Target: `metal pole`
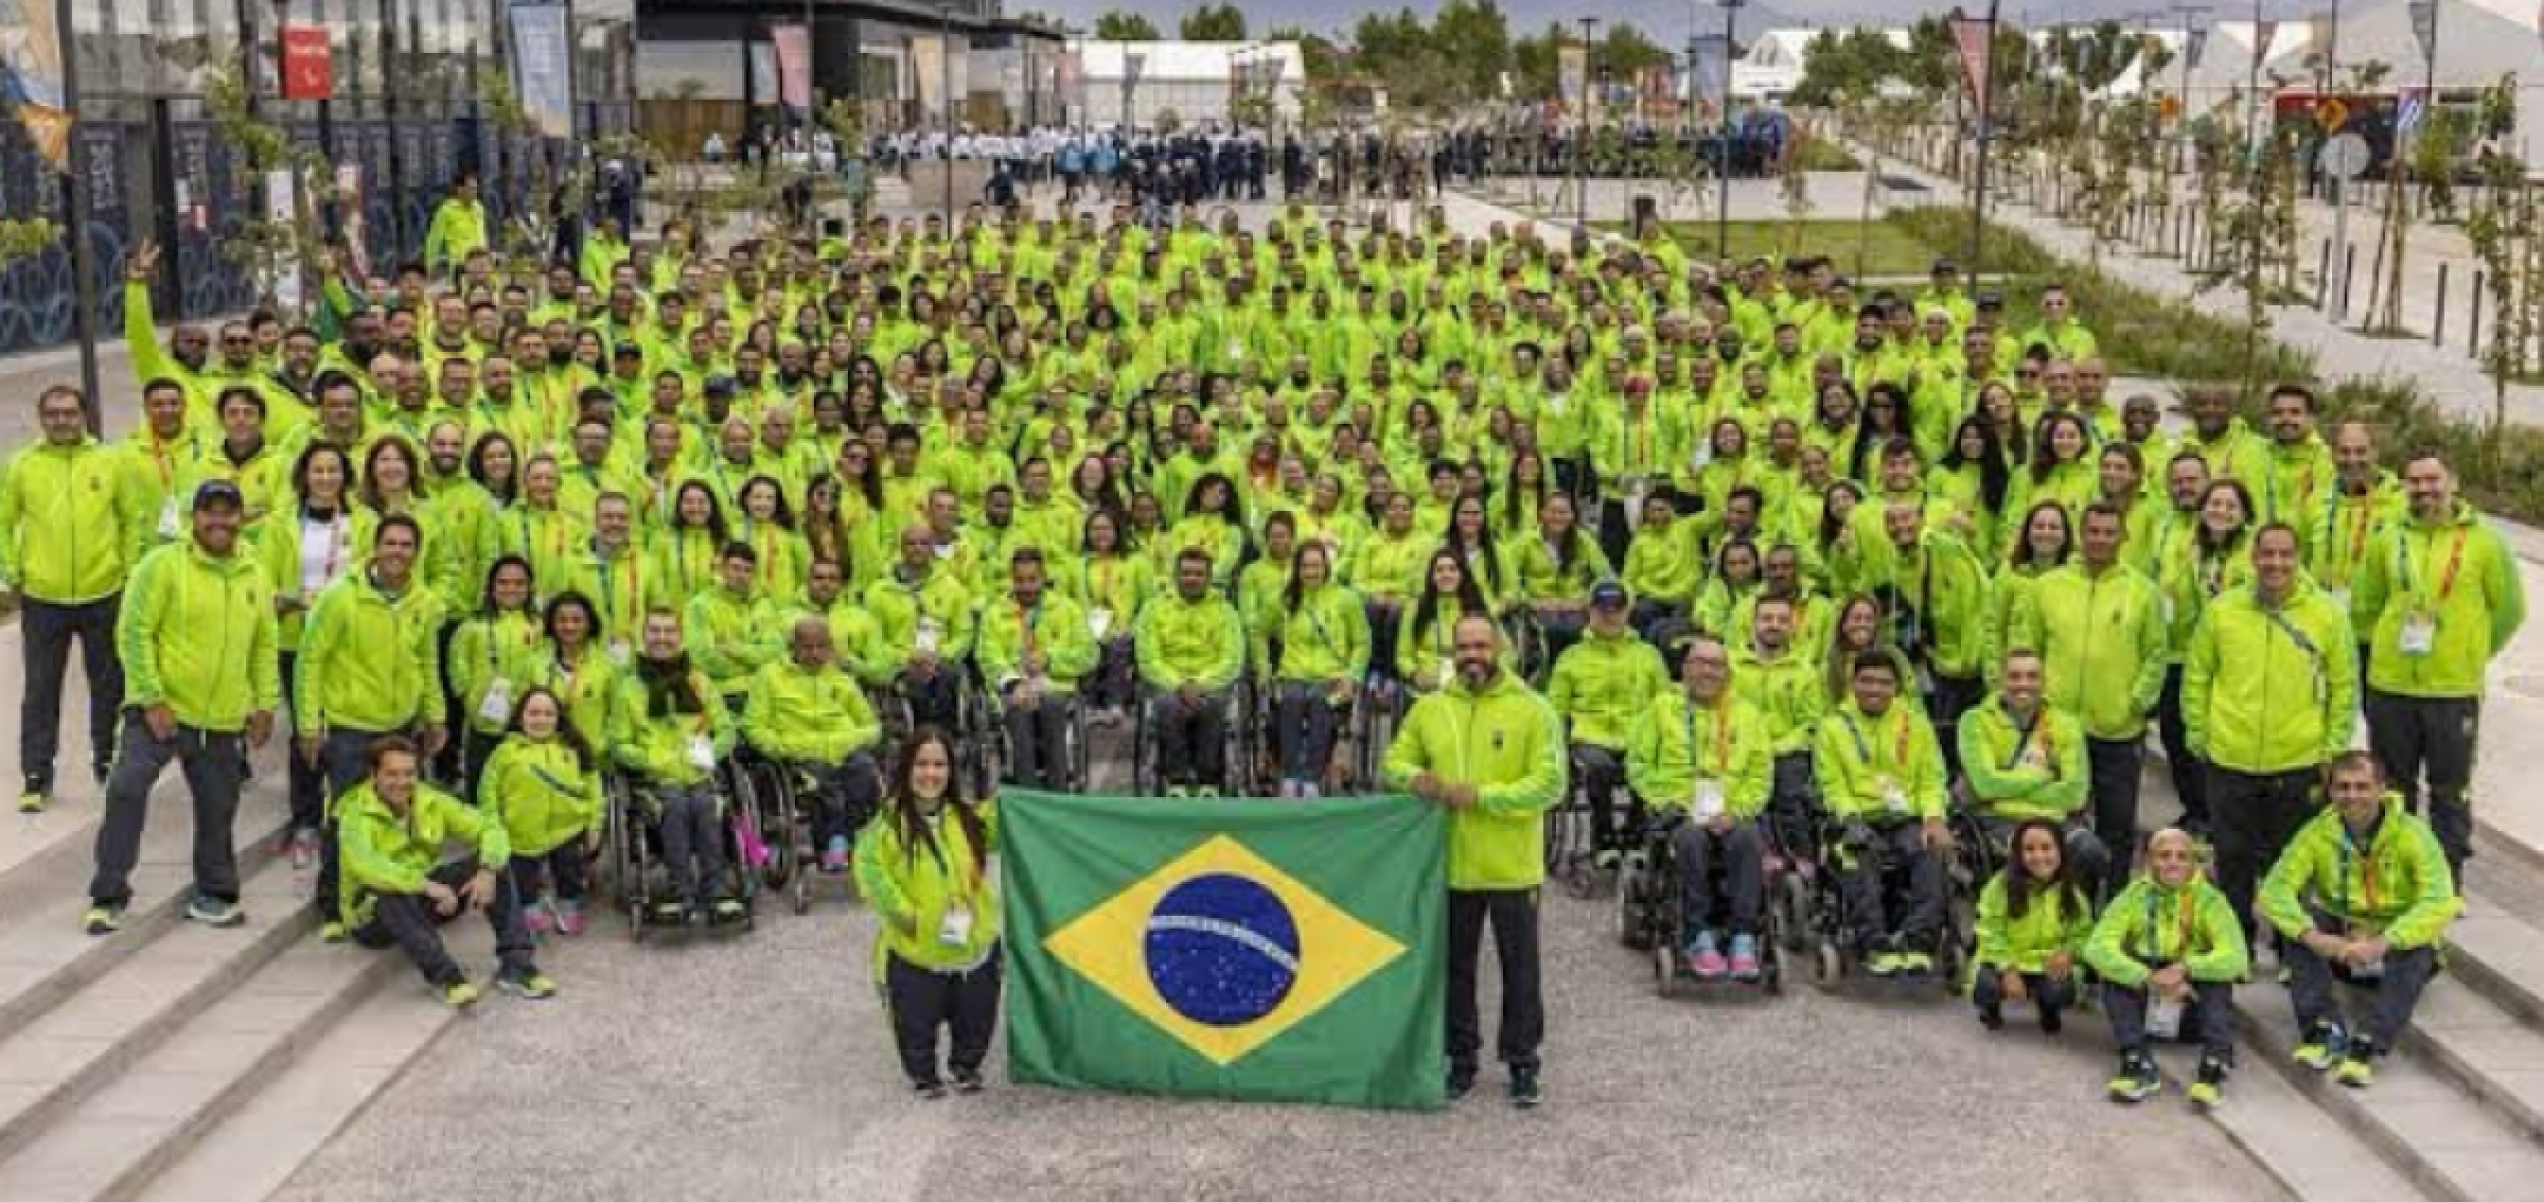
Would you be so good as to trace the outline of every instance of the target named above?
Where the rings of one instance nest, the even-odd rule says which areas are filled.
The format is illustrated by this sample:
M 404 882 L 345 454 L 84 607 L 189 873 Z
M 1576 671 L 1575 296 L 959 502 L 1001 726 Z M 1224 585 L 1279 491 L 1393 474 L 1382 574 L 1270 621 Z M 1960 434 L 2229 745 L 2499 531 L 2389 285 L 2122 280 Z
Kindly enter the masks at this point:
M 940 60 L 940 119 L 943 192 L 942 202 L 943 224 L 950 245 L 953 239 L 953 176 L 952 142 L 953 132 L 952 62 L 951 21 L 953 8 L 952 4 L 939 4 L 941 49 Z
M 89 211 L 85 130 L 75 124 L 70 132 L 66 171 L 60 176 L 68 227 L 65 232 L 72 269 L 75 301 L 74 330 L 79 342 L 81 381 L 86 429 L 93 435 L 102 434 L 102 400 L 97 348 L 97 297 L 87 231 Z M 65 110 L 79 112 L 80 98 L 79 66 L 81 41 L 74 33 L 72 0 L 56 0 L 56 22 L 62 66 Z
M 1717 259 L 1725 263 L 1729 261 L 1728 249 L 1731 149 L 1731 80 L 1737 12 L 1746 0 L 1720 0 L 1725 12 L 1723 81 L 1720 112 L 1718 116 L 1716 169 L 1718 178 Z
M 1586 16 L 1577 18 L 1582 29 L 1583 59 L 1583 93 L 1579 125 L 1579 136 L 1573 149 L 1576 181 L 1576 236 L 1587 235 L 1587 173 L 1591 106 L 1596 77 L 1592 60 L 1594 31 L 1601 22 L 1599 18 Z
M 1992 118 L 1993 102 L 1994 48 L 2000 13 L 2000 0 L 1990 0 L 1985 26 L 1988 52 L 1986 76 L 1980 80 L 1975 108 L 1978 155 L 1974 173 L 1974 188 L 1971 198 L 1971 220 L 1968 269 L 1974 284 L 1984 275 L 1982 256 L 1993 140 Z

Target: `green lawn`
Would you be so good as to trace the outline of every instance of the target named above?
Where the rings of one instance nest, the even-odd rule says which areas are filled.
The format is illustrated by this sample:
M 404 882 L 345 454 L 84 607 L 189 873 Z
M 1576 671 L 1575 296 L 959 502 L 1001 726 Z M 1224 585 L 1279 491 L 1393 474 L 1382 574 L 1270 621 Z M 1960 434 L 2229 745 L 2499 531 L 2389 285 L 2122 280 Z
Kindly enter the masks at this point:
M 1878 220 L 1868 224 L 1852 220 L 1809 220 L 1799 223 L 1751 220 L 1728 223 L 1729 252 L 1734 259 L 1811 254 L 1830 255 L 1842 273 L 1867 277 L 1925 277 L 1939 252 L 1899 226 Z M 1711 262 L 1716 256 L 1718 229 L 1711 220 L 1667 222 L 1668 231 L 1690 255 Z M 1622 233 L 1622 224 L 1608 227 Z

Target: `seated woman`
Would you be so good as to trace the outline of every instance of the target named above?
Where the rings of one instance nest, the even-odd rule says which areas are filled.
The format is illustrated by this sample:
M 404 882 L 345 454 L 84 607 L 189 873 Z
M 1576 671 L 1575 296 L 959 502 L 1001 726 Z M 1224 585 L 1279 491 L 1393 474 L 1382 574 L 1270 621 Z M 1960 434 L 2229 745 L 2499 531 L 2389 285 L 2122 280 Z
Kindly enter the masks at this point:
M 1265 628 L 1257 633 L 1255 662 L 1267 665 L 1276 687 L 1276 740 L 1281 752 L 1281 798 L 1320 797 L 1330 771 L 1342 721 L 1367 670 L 1370 642 L 1364 606 L 1352 591 L 1332 581 L 1330 559 L 1322 543 L 1309 543 L 1296 551 L 1292 576 Z M 1267 644 L 1278 638 L 1277 656 Z
M 1433 553 L 1424 572 L 1418 601 L 1402 610 L 1398 632 L 1393 642 L 1397 678 L 1410 684 L 1417 694 L 1436 691 L 1455 680 L 1453 633 L 1457 621 L 1468 614 L 1492 617 L 1487 599 L 1457 554 L 1443 548 Z
M 747 912 L 728 884 L 722 801 L 714 781 L 717 767 L 731 752 L 735 733 L 722 697 L 682 649 L 681 620 L 669 610 L 654 610 L 644 619 L 642 653 L 623 688 L 621 732 L 611 758 L 631 773 L 631 786 L 646 803 L 659 830 L 669 889 L 654 906 L 656 922 L 673 925 L 691 919 L 724 923 L 739 921 Z
M 2380 764 L 2370 753 L 2353 751 L 2334 759 L 2328 773 L 2329 805 L 2296 833 L 2261 887 L 2259 898 L 2265 917 L 2278 932 L 2293 1004 L 2304 1036 L 2294 1058 L 2318 1072 L 2335 1064 L 2340 1084 L 2362 1089 L 2373 1082 L 2373 1060 L 2395 1046 L 2437 966 L 2437 952 L 2446 929 L 2463 906 L 2440 846 L 2426 821 L 2404 809 L 2400 795 L 2388 790 Z M 2372 988 L 2372 999 L 2362 1020 L 2346 1024 L 2333 985 L 2336 978 Z
M 2085 945 L 2084 961 L 2104 983 L 2102 998 L 2120 1054 L 2120 1069 L 2107 1088 L 2114 1101 L 2135 1104 L 2162 1089 L 2150 1043 L 2155 1038 L 2196 1038 L 2204 1048 L 2196 1079 L 2187 1094 L 2194 1107 L 2214 1107 L 2222 1098 L 2222 1086 L 2232 1066 L 2234 1042 L 2232 988 L 2248 969 L 2249 959 L 2242 928 L 2224 894 L 2200 873 L 2197 849 L 2189 833 L 2169 827 L 2148 838 L 2146 871 L 2109 903 Z
M 448 1006 L 464 1008 L 478 1001 L 481 993 L 446 949 L 437 927 L 469 910 L 484 910 L 495 934 L 500 962 L 496 986 L 533 1001 L 553 996 L 555 984 L 537 969 L 516 891 L 504 872 L 510 849 L 503 825 L 462 801 L 420 782 L 418 746 L 400 735 L 377 739 L 368 750 L 368 777 L 335 802 L 344 886 L 341 899 L 343 921 L 355 940 L 370 948 L 400 947 Z M 464 841 L 471 851 L 461 859 L 443 861 L 445 843 Z
M 1594 538 L 1579 526 L 1574 500 L 1561 492 L 1550 494 L 1540 506 L 1538 531 L 1506 543 L 1505 559 L 1516 567 L 1520 593 L 1541 624 L 1547 638 L 1546 659 L 1551 664 L 1579 640 L 1587 621 L 1590 589 L 1613 574 L 1607 557 Z
M 2003 870 L 1986 883 L 1977 904 L 1977 946 L 1971 994 L 1981 1023 L 1992 1031 L 2002 1027 L 2004 1002 L 2031 1002 L 2044 1033 L 2058 1034 L 2064 1013 L 2076 1000 L 2075 968 L 2093 922 L 2092 904 L 2068 859 L 2060 825 L 2046 818 L 2029 818 L 2016 824 L 2010 841 L 2011 853 Z

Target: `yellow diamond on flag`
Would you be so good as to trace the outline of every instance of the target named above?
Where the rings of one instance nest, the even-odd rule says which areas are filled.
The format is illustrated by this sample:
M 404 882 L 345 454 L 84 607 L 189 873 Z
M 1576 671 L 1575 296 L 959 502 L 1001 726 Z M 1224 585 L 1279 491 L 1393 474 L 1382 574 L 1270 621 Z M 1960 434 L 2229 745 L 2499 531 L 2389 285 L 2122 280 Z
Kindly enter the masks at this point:
M 1227 835 L 1216 835 L 1064 925 L 1044 941 L 1054 957 L 1191 1050 L 1224 1068 L 1317 1013 L 1407 951 L 1402 943 L 1360 921 Z

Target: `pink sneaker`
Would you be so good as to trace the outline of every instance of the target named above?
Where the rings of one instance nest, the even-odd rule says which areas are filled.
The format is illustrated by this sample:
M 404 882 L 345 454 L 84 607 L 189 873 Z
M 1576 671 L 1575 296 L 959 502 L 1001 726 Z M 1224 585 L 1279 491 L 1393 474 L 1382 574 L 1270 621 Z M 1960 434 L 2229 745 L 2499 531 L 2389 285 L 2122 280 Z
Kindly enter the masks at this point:
M 528 908 L 524 916 L 525 923 L 530 933 L 535 936 L 545 935 L 551 928 L 551 919 L 545 904 L 535 904 Z
M 561 903 L 555 925 L 561 933 L 569 937 L 578 937 L 585 933 L 588 926 L 588 921 L 583 909 L 579 904 Z

